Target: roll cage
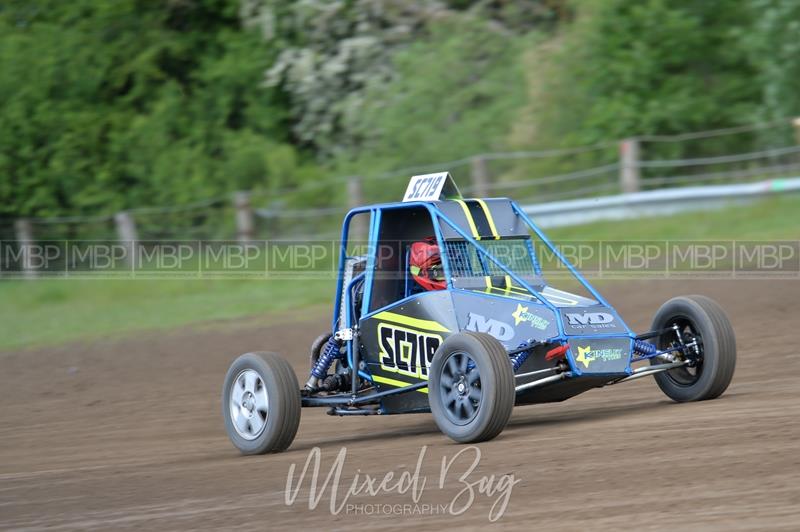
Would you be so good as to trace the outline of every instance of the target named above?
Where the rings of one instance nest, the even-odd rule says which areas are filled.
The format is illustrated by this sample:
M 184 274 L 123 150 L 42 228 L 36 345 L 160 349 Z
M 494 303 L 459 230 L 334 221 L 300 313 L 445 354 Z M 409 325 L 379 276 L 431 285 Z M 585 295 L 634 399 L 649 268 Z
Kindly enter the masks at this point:
M 366 268 L 362 275 L 349 282 L 363 281 L 365 289 L 359 314 L 362 318 L 378 312 L 382 309 L 370 309 L 377 251 L 378 234 L 383 213 L 396 210 L 416 208 L 426 209 L 431 218 L 435 238 L 441 249 L 446 251 L 441 254 L 448 290 L 464 289 L 453 284 L 463 266 L 453 262 L 452 248 L 455 243 L 476 252 L 481 264 L 486 266 L 486 274 L 498 273 L 509 278 L 527 293 L 549 309 L 557 313 L 557 307 L 533 285 L 542 286 L 546 285 L 542 277 L 540 283 L 532 283 L 531 276 L 523 275 L 498 259 L 481 242 L 493 242 L 480 240 L 470 235 L 440 209 L 435 202 L 407 202 L 381 204 L 356 208 L 347 213 L 343 224 L 340 247 L 335 311 L 332 322 L 332 328 L 334 332 L 339 328 L 349 328 L 353 326 L 347 316 L 342 316 L 342 310 L 352 306 L 338 304 L 348 291 L 344 284 L 345 264 L 348 258 L 347 252 L 349 232 L 352 219 L 357 215 L 369 214 L 368 248 Z M 581 285 L 603 306 L 610 306 L 599 292 L 587 281 L 515 202 L 508 200 L 514 212 Z M 536 276 L 543 275 L 529 240 L 528 241 L 531 263 Z M 443 225 L 461 238 L 458 240 L 445 238 L 442 230 Z M 564 329 L 559 322 L 559 334 L 564 335 Z

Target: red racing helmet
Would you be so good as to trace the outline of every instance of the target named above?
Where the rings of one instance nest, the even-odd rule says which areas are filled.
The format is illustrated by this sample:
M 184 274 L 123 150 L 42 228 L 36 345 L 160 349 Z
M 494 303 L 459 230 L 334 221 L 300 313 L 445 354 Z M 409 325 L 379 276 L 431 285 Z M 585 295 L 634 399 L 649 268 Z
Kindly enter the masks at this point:
M 426 290 L 441 290 L 446 288 L 446 283 L 444 275 L 439 247 L 433 237 L 429 237 L 423 241 L 419 241 L 412 244 L 410 251 L 409 264 L 411 273 L 414 280 Z

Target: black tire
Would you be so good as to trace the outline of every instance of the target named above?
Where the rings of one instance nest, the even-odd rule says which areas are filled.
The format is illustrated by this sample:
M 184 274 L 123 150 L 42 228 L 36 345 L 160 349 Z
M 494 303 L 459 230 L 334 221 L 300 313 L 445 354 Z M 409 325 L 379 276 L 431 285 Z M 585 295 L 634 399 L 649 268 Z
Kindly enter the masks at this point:
M 664 304 L 658 311 L 653 321 L 652 330 L 664 329 L 677 323 L 688 339 L 697 336 L 701 345 L 701 357 L 695 367 L 682 367 L 653 375 L 657 384 L 666 395 L 677 402 L 697 401 L 717 398 L 725 391 L 732 379 L 735 370 L 736 358 L 736 344 L 734 332 L 729 320 L 721 307 L 714 301 L 704 296 L 692 295 L 673 298 Z M 657 343 L 660 349 L 668 348 L 678 337 L 671 332 L 660 336 Z M 652 358 L 651 364 L 663 363 Z
M 276 354 L 258 352 L 243 354 L 237 358 L 230 367 L 226 375 L 222 395 L 222 411 L 227 433 L 233 444 L 245 455 L 279 452 L 288 448 L 297 433 L 301 411 L 300 391 L 294 371 L 288 362 Z M 250 396 L 245 395 L 250 388 Z
M 444 434 L 459 443 L 471 443 L 490 440 L 502 432 L 511 416 L 515 399 L 515 381 L 512 366 L 507 352 L 497 340 L 488 334 L 472 332 L 461 332 L 448 337 L 438 349 L 433 359 L 430 370 L 429 402 L 435 422 Z M 457 382 L 463 384 L 467 390 L 462 394 L 459 390 Z M 474 410 L 470 413 L 470 405 Z

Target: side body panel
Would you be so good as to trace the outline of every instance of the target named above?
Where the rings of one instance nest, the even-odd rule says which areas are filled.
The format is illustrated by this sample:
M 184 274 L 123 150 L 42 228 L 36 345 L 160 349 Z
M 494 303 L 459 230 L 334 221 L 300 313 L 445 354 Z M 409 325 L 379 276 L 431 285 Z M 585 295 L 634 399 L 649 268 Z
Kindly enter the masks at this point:
M 445 338 L 459 330 L 455 316 L 450 290 L 421 293 L 381 309 L 360 321 L 360 357 L 377 388 L 381 391 L 393 389 L 428 380 L 428 371 L 436 350 Z M 413 411 L 423 411 L 428 409 L 427 387 L 413 392 L 388 397 L 382 402 L 385 413 L 393 413 Z
M 553 311 L 534 300 L 526 301 L 469 291 L 455 290 L 453 294 L 454 308 L 460 330 L 488 333 L 497 339 L 507 350 L 511 350 L 523 344 L 533 341 L 543 341 L 558 336 L 557 318 Z

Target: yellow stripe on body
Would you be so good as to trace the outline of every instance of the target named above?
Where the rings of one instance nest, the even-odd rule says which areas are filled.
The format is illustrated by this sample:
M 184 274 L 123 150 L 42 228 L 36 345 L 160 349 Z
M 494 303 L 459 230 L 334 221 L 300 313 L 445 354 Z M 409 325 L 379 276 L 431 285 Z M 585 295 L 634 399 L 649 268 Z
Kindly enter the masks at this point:
M 485 276 L 484 278 L 486 286 L 485 292 L 490 293 L 494 288 L 491 281 L 491 277 L 489 276 Z
M 533 295 L 526 291 L 525 290 L 514 287 L 511 290 L 507 289 L 495 287 L 490 287 L 492 288 L 487 288 L 481 291 L 476 289 L 476 291 L 499 295 L 512 296 L 525 296 L 527 299 L 532 301 L 536 299 Z
M 476 240 L 480 240 L 480 236 L 477 230 L 473 217 L 470 212 L 469 209 L 464 200 L 455 200 L 462 208 L 466 217 L 469 226 L 473 236 Z
M 510 291 L 515 293 L 527 295 L 531 297 L 534 297 L 530 292 L 523 288 L 519 287 L 511 286 Z
M 508 294 L 513 291 L 521 290 L 527 294 L 528 292 L 522 289 L 518 289 L 513 286 L 512 280 L 509 275 L 505 275 L 505 287 L 497 287 L 492 284 L 492 280 L 491 276 L 484 276 L 484 280 L 486 285 L 484 292 L 489 293 L 493 290 L 499 290 L 504 292 Z
M 532 299 L 537 300 L 539 299 L 537 298 L 527 290 L 521 287 L 513 286 L 512 286 L 510 290 L 511 293 L 519 295 L 523 295 L 527 296 Z
M 490 228 L 491 232 L 495 239 L 500 239 L 500 236 L 495 225 L 491 212 L 484 200 L 475 198 L 475 201 L 477 201 L 481 207 L 488 221 Z
M 513 284 L 510 275 L 505 275 L 505 282 L 506 284 L 505 289 L 506 293 L 509 293 L 513 288 Z
M 390 378 L 377 375 L 373 375 L 372 379 L 377 382 L 394 386 L 399 387 L 404 387 L 412 385 L 412 383 L 410 383 Z M 416 391 L 427 394 L 429 389 L 425 388 L 421 388 Z
M 505 288 L 493 287 L 490 276 L 485 276 L 486 287 L 485 292 L 490 294 L 493 289 L 504 290 L 506 294 L 512 291 L 521 291 L 528 294 L 526 290 L 520 288 L 514 287 L 510 276 L 506 274 L 505 279 L 506 284 Z M 484 200 L 475 198 L 475 200 L 481 207 L 486 217 L 494 239 L 501 239 L 499 235 L 490 210 Z M 465 201 L 461 200 L 455 200 L 460 204 L 464 212 L 472 232 L 476 240 L 480 239 L 473 217 Z
M 484 200 L 476 198 L 474 200 L 479 204 L 485 215 L 494 239 L 501 239 L 495 224 L 490 210 Z M 487 289 L 485 291 L 488 293 L 497 288 L 492 285 L 491 277 L 486 275 L 485 280 Z M 467 215 L 473 228 L 473 232 L 477 232 L 477 230 L 474 226 L 474 220 L 469 212 L 465 202 L 462 207 Z M 506 276 L 506 285 L 505 290 L 507 294 L 511 286 L 510 276 Z
M 372 318 L 409 326 L 419 329 L 428 331 L 445 332 L 450 332 L 450 330 L 439 323 L 435 321 L 410 317 L 394 313 L 388 311 L 384 311 L 372 316 Z

